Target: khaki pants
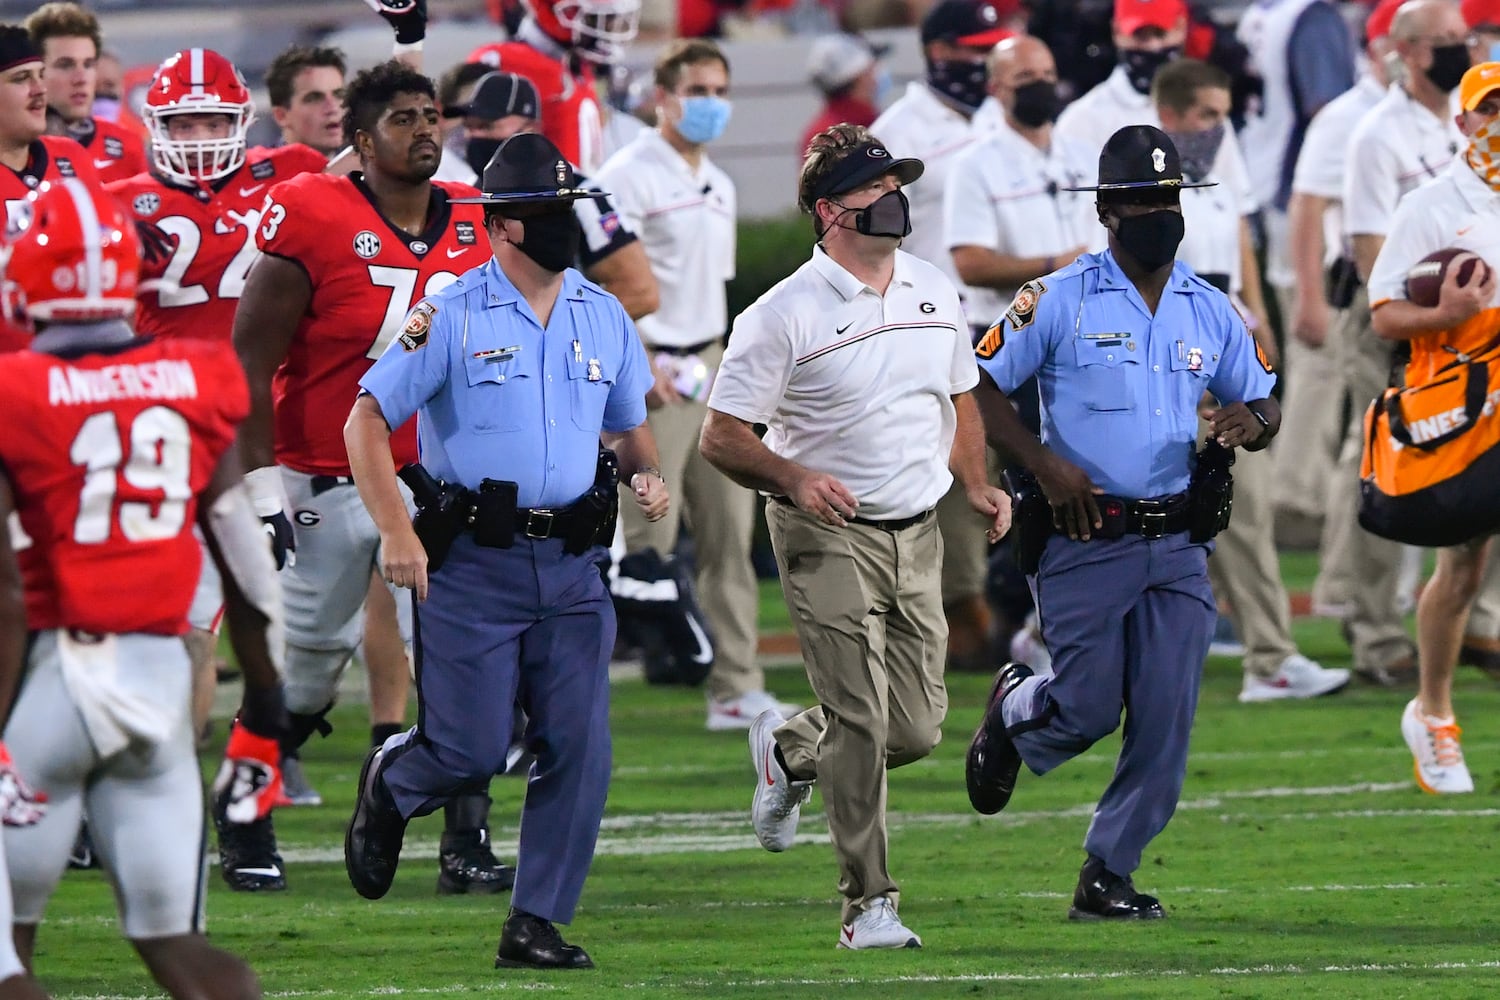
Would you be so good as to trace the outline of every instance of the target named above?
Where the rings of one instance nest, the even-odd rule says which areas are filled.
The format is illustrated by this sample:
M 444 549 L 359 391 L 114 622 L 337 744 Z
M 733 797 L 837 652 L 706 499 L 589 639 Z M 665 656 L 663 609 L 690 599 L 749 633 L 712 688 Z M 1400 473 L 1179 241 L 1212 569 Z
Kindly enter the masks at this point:
M 940 589 L 942 541 L 933 515 L 898 532 L 858 524 L 836 529 L 786 504 L 772 501 L 767 508 L 767 519 L 785 594 L 804 654 L 806 672 L 819 704 L 784 723 L 774 737 L 793 775 L 817 777 L 839 866 L 844 922 L 850 922 L 873 897 L 884 895 L 898 902 L 898 887 L 887 870 L 886 770 L 925 757 L 939 741 L 948 701 L 943 679 L 947 634 Z
M 1397 600 L 1401 545 L 1368 533 L 1358 526 L 1359 471 L 1363 442 L 1363 418 L 1368 405 L 1388 387 L 1393 348 L 1371 330 L 1367 293 L 1362 288 L 1346 313 L 1340 339 L 1343 375 L 1350 394 L 1353 417 L 1346 433 L 1330 495 L 1320 555 L 1320 577 L 1314 593 L 1345 596 L 1352 610 L 1347 621 L 1356 669 L 1388 668 L 1411 656 L 1415 648 L 1404 627 Z
M 715 660 L 706 685 L 709 697 L 723 702 L 764 688 L 764 675 L 757 659 L 758 588 L 750 556 L 756 501 L 754 493 L 733 482 L 707 462 L 698 451 L 698 441 L 707 411 L 706 401 L 686 401 L 650 411 L 648 423 L 658 447 L 663 476 L 674 496 L 666 516 L 655 522 L 647 522 L 630 496 L 628 483 L 622 483 L 621 520 L 628 552 L 653 547 L 665 557 L 675 549 L 681 520 L 685 518 L 693 532 L 697 565 L 696 584 L 703 611 L 714 633 Z M 705 363 L 715 368 L 722 358 L 723 348 L 716 345 L 701 353 Z
M 1293 432 L 1277 436 L 1269 450 L 1274 472 L 1272 501 L 1276 509 L 1286 509 L 1314 519 L 1326 516 L 1332 471 L 1341 446 L 1344 381 L 1340 368 L 1336 337 L 1332 328 L 1324 347 L 1308 347 L 1288 331 L 1284 339 L 1281 377 L 1286 381 L 1282 399 L 1283 426 Z M 1275 288 L 1284 324 L 1289 326 L 1295 296 L 1290 288 Z
M 1282 580 L 1274 538 L 1273 491 L 1276 474 L 1272 456 L 1265 451 L 1253 453 L 1238 449 L 1233 467 L 1234 501 L 1229 527 L 1216 538 L 1215 550 L 1207 565 L 1215 595 L 1227 601 L 1231 620 L 1246 649 L 1242 664 L 1246 674 L 1268 679 L 1296 648 L 1290 633 L 1289 599 Z M 1200 438 L 1208 434 L 1207 422 L 1200 422 Z

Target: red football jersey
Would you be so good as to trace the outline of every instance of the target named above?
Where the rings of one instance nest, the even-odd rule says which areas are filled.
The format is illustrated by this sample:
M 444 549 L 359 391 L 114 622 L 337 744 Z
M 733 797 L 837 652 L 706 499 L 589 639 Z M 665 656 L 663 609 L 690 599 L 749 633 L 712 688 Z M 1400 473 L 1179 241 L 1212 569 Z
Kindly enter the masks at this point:
M 434 181 L 426 231 L 415 237 L 391 225 L 378 211 L 374 198 L 357 173 L 348 177 L 307 174 L 275 187 L 262 220 L 258 242 L 264 252 L 297 262 L 310 278 L 313 299 L 272 382 L 275 411 L 275 452 L 277 463 L 308 474 L 350 475 L 342 429 L 359 391 L 358 381 L 400 331 L 407 314 L 422 297 L 433 294 L 491 257 L 480 205 L 452 205 L 448 198 L 473 196 L 478 192 L 465 185 Z M 416 460 L 415 424 L 411 421 L 392 436 L 392 447 L 398 464 Z
M 149 166 L 142 137 L 137 131 L 105 119 L 93 118 L 94 129 L 90 136 L 80 140 L 101 180 L 106 183 L 127 179 L 146 171 Z
M 0 198 L 6 202 L 7 221 L 15 219 L 17 210 L 28 194 L 44 183 L 68 177 L 76 177 L 97 184 L 99 179 L 87 153 L 79 144 L 70 138 L 46 135 L 30 144 L 28 163 L 19 171 L 0 164 Z
M 592 66 L 581 60 L 581 72 L 571 73 L 566 65 L 524 42 L 512 41 L 482 46 L 471 52 L 466 61 L 483 63 L 505 72 L 514 73 L 530 80 L 537 90 L 541 106 L 541 130 L 582 174 L 590 176 L 597 172 L 603 161 L 602 113 L 595 92 L 595 81 Z
M 141 294 L 135 327 L 145 335 L 230 341 L 234 311 L 257 252 L 255 236 L 271 186 L 305 172 L 324 170 L 328 159 L 308 146 L 296 144 L 274 149 L 251 148 L 244 165 L 209 188 L 181 186 L 154 173 L 144 173 L 106 186 L 136 218 L 150 222 L 176 240 L 176 249 L 158 275 L 164 287 Z
M 0 356 L 0 387 L 11 419 L 26 432 L 0 435 L 0 461 L 14 490 L 21 537 L 13 533 L 23 578 L 29 629 L 71 628 L 96 633 L 180 634 L 187 631 L 187 615 L 198 580 L 201 554 L 193 532 L 198 498 L 249 409 L 248 390 L 236 354 L 225 344 L 144 340 L 122 349 L 67 358 L 29 351 Z

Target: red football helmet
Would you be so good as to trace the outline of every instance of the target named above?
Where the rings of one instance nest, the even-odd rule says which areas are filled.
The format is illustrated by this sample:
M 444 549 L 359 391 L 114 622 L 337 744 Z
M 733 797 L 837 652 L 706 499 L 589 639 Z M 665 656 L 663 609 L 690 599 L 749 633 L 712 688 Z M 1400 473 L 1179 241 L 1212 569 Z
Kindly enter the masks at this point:
M 116 200 L 102 189 L 74 178 L 66 178 L 32 191 L 24 201 L 13 203 L 0 244 L 0 294 L 7 319 L 29 329 L 34 321 L 91 322 L 129 317 L 135 309 L 142 249 L 132 221 Z
M 150 132 L 153 160 L 159 172 L 183 185 L 216 180 L 231 174 L 244 163 L 247 146 L 247 130 L 254 117 L 252 98 L 240 73 L 228 59 L 211 49 L 192 48 L 175 53 L 162 63 L 146 95 L 143 116 Z M 228 116 L 229 128 L 227 136 L 174 139 L 169 135 L 168 120 L 176 115 L 213 114 Z
M 626 45 L 637 36 L 641 0 L 523 0 L 532 17 L 546 34 L 561 45 L 596 63 L 609 64 L 619 61 Z

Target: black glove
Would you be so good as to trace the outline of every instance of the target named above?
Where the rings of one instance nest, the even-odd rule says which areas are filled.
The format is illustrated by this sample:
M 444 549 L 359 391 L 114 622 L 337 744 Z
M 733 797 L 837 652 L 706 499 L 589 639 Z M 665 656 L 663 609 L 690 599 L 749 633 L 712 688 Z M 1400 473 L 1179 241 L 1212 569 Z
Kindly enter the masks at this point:
M 397 44 L 410 45 L 424 40 L 426 31 L 427 19 L 426 0 L 365 0 L 366 4 L 391 25 L 395 32 L 395 36 Z
M 136 220 L 135 227 L 140 242 L 145 266 L 149 270 L 166 265 L 171 259 L 177 248 L 177 239 L 153 223 L 146 220 Z
M 269 539 L 275 564 L 278 571 L 288 566 L 294 566 L 296 559 L 295 552 L 296 548 L 294 532 L 291 523 L 284 510 L 260 518 Z

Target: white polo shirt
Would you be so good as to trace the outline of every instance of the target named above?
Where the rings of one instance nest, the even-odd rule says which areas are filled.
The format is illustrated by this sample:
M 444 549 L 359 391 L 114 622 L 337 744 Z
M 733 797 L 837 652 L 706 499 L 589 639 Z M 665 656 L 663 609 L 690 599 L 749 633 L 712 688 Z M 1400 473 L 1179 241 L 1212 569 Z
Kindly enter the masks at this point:
M 957 421 L 951 396 L 971 390 L 978 382 L 978 370 L 955 288 L 938 269 L 904 252 L 897 250 L 892 281 L 882 297 L 816 247 L 810 260 L 760 298 L 737 318 L 707 405 L 746 422 L 768 424 L 765 445 L 777 455 L 840 479 L 859 501 L 858 517 L 899 520 L 932 508 L 953 482 L 948 466 Z
M 906 93 L 886 110 L 871 126 L 871 132 L 894 157 L 916 157 L 924 162 L 924 175 L 914 183 L 903 188 L 911 205 L 912 232 L 902 243 L 903 250 L 937 267 L 957 286 L 958 280 L 943 234 L 943 194 L 957 156 L 974 142 L 976 137 L 969 118 L 942 101 L 924 82 L 909 83 Z
M 1328 103 L 1314 116 L 1306 132 L 1293 176 L 1292 191 L 1322 198 L 1331 202 L 1324 214 L 1325 265 L 1348 252 L 1344 244 L 1342 202 L 1349 139 L 1363 116 L 1383 98 L 1386 91 L 1373 77 L 1364 73 L 1351 89 Z
M 591 181 L 609 194 L 622 221 L 641 239 L 659 288 L 660 304 L 656 312 L 635 322 L 642 338 L 650 347 L 687 348 L 722 337 L 728 319 L 724 283 L 734 276 L 736 247 L 736 190 L 729 176 L 704 156 L 696 170 L 654 129 L 647 129 L 609 159 Z
M 1130 85 L 1125 69 L 1118 65 L 1108 78 L 1080 97 L 1063 110 L 1055 125 L 1054 134 L 1069 137 L 1091 150 L 1096 162 L 1106 143 L 1117 131 L 1129 125 L 1144 124 L 1161 128 L 1161 123 L 1149 95 L 1142 95 Z M 1229 129 L 1213 164 L 1212 173 L 1222 179 L 1249 177 L 1249 172 L 1234 132 Z
M 1382 99 L 1361 118 L 1348 142 L 1343 193 L 1343 222 L 1345 235 L 1387 235 L 1401 197 L 1443 171 L 1463 140 L 1454 123 L 1438 117 L 1412 98 L 1397 84 L 1391 85 Z
M 1190 188 L 1181 191 L 1181 204 L 1186 232 L 1176 257 L 1201 275 L 1223 274 L 1228 277 L 1228 293 L 1238 297 L 1243 287 L 1240 229 L 1242 219 L 1256 211 L 1256 201 L 1248 176 L 1242 175 L 1223 178 L 1211 173 L 1204 180 L 1217 183 L 1214 187 Z
M 1073 140 L 1055 135 L 1045 152 L 1007 126 L 980 139 L 957 156 L 944 194 L 944 226 L 946 247 L 977 246 L 1010 256 L 1041 257 L 1062 254 L 1082 246 L 1102 251 L 1108 235 L 1097 219 L 1093 192 L 1068 192 L 1067 188 L 1095 184 L 1098 156 Z M 997 291 L 986 287 L 964 286 L 964 306 L 970 325 L 987 326 L 998 319 L 1015 296 L 1017 287 Z
M 1461 152 L 1450 160 L 1447 169 L 1403 198 L 1395 213 L 1390 230 L 1372 269 L 1368 285 L 1371 308 L 1393 299 L 1406 299 L 1405 278 L 1411 267 L 1432 251 L 1448 247 L 1456 247 L 1474 252 L 1493 267 L 1500 262 L 1500 196 L 1472 171 Z M 1500 288 L 1491 306 L 1500 306 Z

